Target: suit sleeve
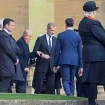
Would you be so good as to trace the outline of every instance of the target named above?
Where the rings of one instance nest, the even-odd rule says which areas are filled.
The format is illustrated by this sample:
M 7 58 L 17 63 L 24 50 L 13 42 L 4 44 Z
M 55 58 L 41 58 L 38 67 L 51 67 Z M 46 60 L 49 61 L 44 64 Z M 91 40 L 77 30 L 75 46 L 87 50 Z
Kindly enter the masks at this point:
M 17 41 L 17 45 L 19 46 L 20 50 L 19 60 L 22 70 L 26 68 L 28 66 L 24 63 L 24 59 L 22 58 L 22 54 L 24 54 L 23 47 L 23 43 L 21 41 Z
M 19 41 L 17 41 L 17 44 L 20 49 L 20 54 L 24 53 L 23 52 L 23 44 Z
M 18 57 L 20 54 L 20 48 L 16 43 L 16 53 Z
M 4 36 L 3 35 L 0 39 L 0 42 L 3 49 L 6 54 L 11 58 L 14 63 L 18 62 L 17 61 L 17 58 L 15 52 L 12 50 L 10 41 L 9 41 L 8 37 Z
M 58 63 L 59 56 L 61 49 L 61 48 L 60 35 L 58 34 L 56 45 L 55 50 L 54 63 L 54 64 L 55 67 L 59 66 Z
M 79 36 L 79 41 L 77 42 L 79 42 L 77 47 L 78 57 L 78 62 L 79 68 L 83 68 L 82 57 L 82 42 L 80 37 Z
M 42 38 L 38 37 L 35 43 L 33 50 L 31 54 L 31 58 L 37 57 L 37 51 L 39 51 L 41 44 L 41 39 Z
M 105 30 L 99 21 L 94 21 L 92 25 L 91 24 L 91 29 L 94 36 L 105 46 Z

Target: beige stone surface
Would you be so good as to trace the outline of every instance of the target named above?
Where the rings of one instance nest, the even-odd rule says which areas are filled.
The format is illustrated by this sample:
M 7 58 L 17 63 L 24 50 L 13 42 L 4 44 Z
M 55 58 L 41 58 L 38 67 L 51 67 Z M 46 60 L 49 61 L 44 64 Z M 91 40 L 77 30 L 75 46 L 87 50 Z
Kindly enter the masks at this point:
M 67 18 L 72 17 L 74 20 L 75 21 L 74 28 L 78 28 L 78 25 L 80 21 L 83 17 L 83 10 L 82 8 L 85 2 L 90 0 L 54 0 L 55 8 L 54 8 L 55 10 L 54 15 L 54 19 L 57 26 L 57 29 L 56 34 L 63 31 L 65 29 L 64 25 L 65 27 L 64 20 Z M 98 13 L 96 19 L 99 19 L 102 23 L 102 24 L 105 28 L 105 1 L 103 0 L 94 0 L 99 8 Z
M 85 2 L 89 0 L 0 0 L 0 18 L 4 18 L 8 17 L 14 19 L 16 24 L 16 28 L 13 33 L 13 34 L 16 40 L 17 39 L 22 35 L 23 31 L 26 26 L 29 26 L 33 33 L 32 42 L 31 40 L 29 47 L 30 45 L 30 51 L 32 51 L 34 45 L 37 37 L 38 37 L 39 34 L 43 34 L 46 33 L 46 26 L 48 22 L 55 22 L 57 27 L 56 35 L 60 32 L 65 30 L 65 26 L 64 22 L 66 18 L 71 17 L 75 20 L 74 28 L 78 28 L 78 25 L 80 21 L 83 17 L 83 12 L 82 7 Z M 99 19 L 104 27 L 105 27 L 105 0 L 93 0 L 97 2 L 97 6 L 99 6 L 98 14 L 97 15 L 97 19 Z M 34 71 L 34 67 L 33 69 L 32 67 L 28 75 L 28 81 L 30 87 L 32 84 L 33 75 Z M 99 88 L 99 93 L 98 98 L 103 98 L 104 94 L 103 90 Z M 33 89 L 29 87 L 28 92 L 33 93 Z M 64 94 L 64 92 L 62 89 L 61 93 Z
M 29 0 L 29 26 L 33 33 L 33 37 L 31 42 L 30 44 L 30 48 L 32 51 L 33 47 L 33 46 L 37 37 L 38 37 L 38 35 L 46 33 L 46 26 L 48 22 L 54 22 L 54 0 Z
M 28 0 L 0 0 L 0 18 L 11 18 L 15 21 L 16 27 L 16 28 L 13 32 L 13 34 L 15 38 L 16 39 L 17 39 L 21 36 L 23 31 L 26 25 L 27 27 L 29 23 L 28 19 L 29 21 L 29 14 L 28 9 L 29 11 L 28 4 Z

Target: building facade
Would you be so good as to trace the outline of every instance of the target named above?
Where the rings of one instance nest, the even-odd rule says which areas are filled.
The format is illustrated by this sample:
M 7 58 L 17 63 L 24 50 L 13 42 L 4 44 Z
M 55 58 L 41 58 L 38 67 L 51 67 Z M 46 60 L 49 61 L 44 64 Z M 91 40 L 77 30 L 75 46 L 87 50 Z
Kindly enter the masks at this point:
M 15 19 L 16 27 L 16 28 L 13 34 L 16 40 L 21 36 L 23 32 L 25 27 L 29 27 L 32 30 L 33 34 L 32 41 L 31 39 L 30 46 L 30 50 L 32 51 L 35 41 L 38 35 L 41 34 L 46 33 L 46 26 L 48 22 L 55 22 L 56 26 L 57 26 L 56 35 L 60 32 L 65 30 L 65 26 L 64 22 L 66 18 L 71 17 L 75 20 L 74 28 L 78 28 L 78 25 L 80 21 L 83 17 L 83 10 L 82 8 L 84 3 L 90 0 L 0 0 L 0 18 L 4 18 L 8 17 L 13 19 L 14 21 Z M 99 10 L 98 12 L 97 19 L 99 19 L 104 27 L 105 27 L 105 0 L 94 0 L 97 4 L 98 7 L 99 5 Z M 33 72 L 32 70 L 29 74 L 29 79 L 30 83 L 31 83 Z

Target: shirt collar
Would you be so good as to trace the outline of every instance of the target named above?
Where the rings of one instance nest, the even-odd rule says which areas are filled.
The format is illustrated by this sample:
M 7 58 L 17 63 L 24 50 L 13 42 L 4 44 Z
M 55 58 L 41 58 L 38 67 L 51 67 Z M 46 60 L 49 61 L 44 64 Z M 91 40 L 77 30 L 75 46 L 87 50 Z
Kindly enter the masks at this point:
M 49 37 L 49 36 L 47 33 L 46 36 L 48 39 Z M 51 36 L 52 39 L 52 35 L 49 35 Z
M 65 30 L 72 30 L 74 29 L 70 27 Z
M 2 29 L 5 31 L 9 34 L 12 34 L 6 29 Z

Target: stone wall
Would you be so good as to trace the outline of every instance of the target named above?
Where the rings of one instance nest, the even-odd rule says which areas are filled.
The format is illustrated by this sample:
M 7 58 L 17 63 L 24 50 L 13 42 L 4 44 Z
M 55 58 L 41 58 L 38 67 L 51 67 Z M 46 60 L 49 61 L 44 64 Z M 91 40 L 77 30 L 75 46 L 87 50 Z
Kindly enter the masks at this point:
M 83 10 L 82 8 L 85 2 L 90 0 L 54 0 L 55 8 L 54 8 L 55 10 L 54 15 L 54 19 L 57 26 L 57 29 L 56 34 L 60 32 L 65 30 L 65 25 L 64 23 L 65 19 L 70 17 L 74 19 L 75 22 L 74 27 L 74 28 L 78 28 L 78 25 L 80 21 L 83 17 Z M 99 19 L 102 23 L 104 27 L 105 25 L 105 0 L 94 0 L 97 4 L 98 7 L 99 5 L 99 10 L 97 15 L 97 19 Z
M 37 35 L 44 34 L 46 33 L 46 31 L 47 28 L 46 27 L 49 21 L 50 22 L 54 22 L 54 0 L 29 0 L 29 26 L 33 33 L 32 39 L 30 43 L 30 50 L 31 52 L 33 48 L 37 37 L 39 36 Z M 28 80 L 30 82 L 28 82 L 31 87 L 33 77 L 34 69 L 34 67 L 31 67 L 31 69 L 29 73 Z
M 38 36 L 38 35 L 46 33 L 46 26 L 48 23 L 49 22 L 54 22 L 54 0 L 29 0 L 29 26 L 33 33 L 33 37 L 30 44 L 30 49 L 32 50 L 33 48 L 34 43 L 35 45 L 35 41 Z
M 14 20 L 15 20 L 16 25 L 16 29 L 14 30 L 13 34 L 15 38 L 16 39 L 17 39 L 21 36 L 23 32 L 25 27 L 28 26 L 32 30 L 33 34 L 32 41 L 31 40 L 29 47 L 30 45 L 30 51 L 32 51 L 35 41 L 38 35 L 41 34 L 46 33 L 46 26 L 48 22 L 55 22 L 57 26 L 57 29 L 56 34 L 64 30 L 65 30 L 65 26 L 64 22 L 66 18 L 71 17 L 75 20 L 74 28 L 78 28 L 78 25 L 83 16 L 83 12 L 82 7 L 85 2 L 89 0 L 0 0 L 0 18 L 7 17 L 11 18 Z M 94 0 L 100 8 L 98 12 L 97 19 L 99 19 L 102 23 L 105 28 L 105 0 Z M 29 85 L 31 86 L 33 76 L 34 68 L 32 68 L 32 69 L 29 73 L 28 82 L 29 80 Z
M 13 32 L 13 37 L 14 35 L 15 39 L 17 39 L 21 36 L 23 32 L 25 27 L 29 25 L 29 10 L 28 12 L 29 8 L 29 4 L 28 1 L 30 0 L 0 0 L 0 18 L 12 18 L 15 22 L 16 28 Z

